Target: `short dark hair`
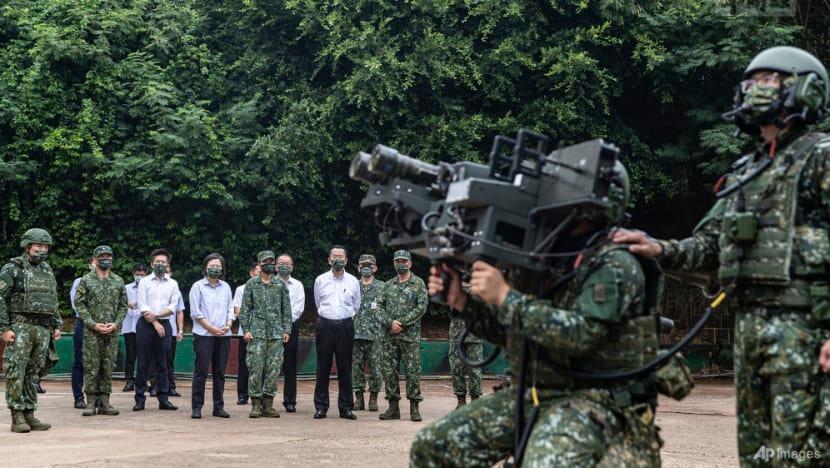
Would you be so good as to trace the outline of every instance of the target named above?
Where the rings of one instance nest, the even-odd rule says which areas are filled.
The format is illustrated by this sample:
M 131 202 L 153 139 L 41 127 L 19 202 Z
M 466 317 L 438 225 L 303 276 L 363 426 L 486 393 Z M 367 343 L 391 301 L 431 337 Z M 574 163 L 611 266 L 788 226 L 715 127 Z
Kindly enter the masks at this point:
M 226 270 L 225 260 L 221 254 L 217 253 L 210 253 L 203 261 L 203 274 L 207 275 L 206 269 L 208 263 L 212 260 L 217 259 L 220 261 L 222 268 L 222 276 L 224 277 Z
M 173 262 L 172 261 L 172 256 L 169 251 L 163 248 L 158 248 L 154 250 L 153 250 L 150 255 L 150 263 L 152 263 L 155 257 L 160 256 L 165 256 L 167 260 L 168 265 Z
M 259 262 L 255 260 L 256 261 L 252 261 L 249 266 L 249 272 L 254 271 L 259 264 Z
M 330 256 L 332 251 L 336 249 L 340 249 L 343 250 L 346 256 L 347 257 L 348 257 L 348 253 L 346 248 L 342 245 L 336 244 L 334 245 L 332 245 L 329 250 L 329 256 Z
M 135 263 L 133 266 L 132 271 L 133 273 L 141 271 L 141 272 L 148 273 L 149 269 L 146 264 L 140 263 Z
M 278 259 L 281 257 L 286 257 L 290 258 L 292 263 L 294 262 L 293 256 L 286 252 L 285 252 L 278 254 L 277 259 Z

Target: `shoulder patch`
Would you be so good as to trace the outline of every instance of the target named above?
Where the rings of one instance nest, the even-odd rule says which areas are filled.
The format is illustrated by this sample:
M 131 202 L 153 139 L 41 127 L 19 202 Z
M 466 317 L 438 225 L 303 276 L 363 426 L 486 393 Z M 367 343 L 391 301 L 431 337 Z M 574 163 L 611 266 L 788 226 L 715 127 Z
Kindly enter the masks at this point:
M 594 285 L 594 301 L 599 304 L 606 302 L 606 290 L 605 283 L 598 283 Z

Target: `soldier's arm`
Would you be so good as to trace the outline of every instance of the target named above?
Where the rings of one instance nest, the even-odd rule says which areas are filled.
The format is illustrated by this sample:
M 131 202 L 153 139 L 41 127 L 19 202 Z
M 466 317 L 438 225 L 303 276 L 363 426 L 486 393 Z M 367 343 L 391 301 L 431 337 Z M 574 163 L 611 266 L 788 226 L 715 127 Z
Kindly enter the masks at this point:
M 121 287 L 119 297 L 117 309 L 117 314 L 115 320 L 116 327 L 116 331 L 120 330 L 123 324 L 123 322 L 128 312 L 128 303 L 126 291 L 126 287 Z
M 4 333 L 10 329 L 11 323 L 11 318 L 8 312 L 8 308 L 7 303 L 10 297 L 14 283 L 14 271 L 11 264 L 6 264 L 0 271 L 0 333 Z
M 418 290 L 415 305 L 406 312 L 404 316 L 398 319 L 398 320 L 404 327 L 412 325 L 420 321 L 424 314 L 426 313 L 429 300 L 425 285 L 421 283 Z
M 378 308 L 377 317 L 383 331 L 389 331 L 392 325 L 393 320 L 388 310 L 388 299 L 386 296 L 389 290 L 389 289 L 384 282 L 384 286 L 378 297 Z
M 96 322 L 93 318 L 87 304 L 88 291 L 85 280 L 82 278 L 78 285 L 75 294 L 75 301 L 76 309 L 84 327 L 92 331 L 95 331 Z
M 240 309 L 239 318 L 240 325 L 246 332 L 250 332 L 250 327 L 253 309 L 253 288 L 249 282 L 243 290 L 242 304 Z
M 681 240 L 660 240 L 663 252 L 656 259 L 665 270 L 677 270 L 687 272 L 713 270 L 717 268 L 719 263 L 719 247 L 718 242 L 723 216 L 726 206 L 726 201 L 722 199 L 716 203 L 694 229 L 692 236 Z

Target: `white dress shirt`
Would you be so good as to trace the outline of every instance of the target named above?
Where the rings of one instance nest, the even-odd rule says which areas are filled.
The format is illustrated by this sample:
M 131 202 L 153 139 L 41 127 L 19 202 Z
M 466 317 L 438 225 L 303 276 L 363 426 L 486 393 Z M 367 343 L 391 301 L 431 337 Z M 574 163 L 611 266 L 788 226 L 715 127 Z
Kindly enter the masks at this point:
M 292 323 L 297 321 L 302 315 L 304 311 L 305 301 L 305 292 L 302 283 L 289 275 L 288 281 L 283 280 L 289 291 L 289 297 L 292 313 Z
M 81 280 L 80 276 L 73 281 L 70 291 L 70 303 L 73 310 L 76 318 L 80 317 L 75 307 L 75 294 L 77 290 L 79 284 Z
M 161 319 L 170 319 L 172 328 L 176 328 L 175 318 L 180 306 L 183 308 L 181 294 L 176 281 L 166 275 L 159 279 L 155 274 L 151 274 L 142 279 L 138 287 L 138 302 L 139 310 L 143 313 L 148 311 L 158 316 L 158 314 L 164 310 L 169 310 L 173 311 L 173 315 Z M 174 330 L 173 335 L 177 334 Z
M 203 278 L 192 285 L 189 295 L 190 310 L 193 323 L 193 333 L 202 336 L 216 336 L 205 329 L 198 319 L 205 319 L 213 326 L 221 329 L 234 319 L 233 301 L 230 286 L 225 281 L 219 280 L 215 286 L 211 285 L 207 278 Z M 230 331 L 224 335 L 230 337 Z
M 233 299 L 233 307 L 241 309 L 242 305 L 242 300 L 245 287 L 245 283 L 236 288 Z M 239 326 L 237 336 L 243 336 L 244 332 L 240 323 Z
M 177 317 L 184 314 L 185 306 L 183 300 L 183 296 L 179 289 L 179 297 L 176 308 L 174 314 L 170 316 L 171 329 L 171 333 L 174 337 L 178 334 L 178 330 Z
M 130 333 L 136 333 L 136 329 L 137 323 L 141 316 L 141 313 L 138 307 L 138 282 L 133 282 L 126 285 L 125 286 L 128 304 L 134 304 L 136 307 L 129 307 L 122 325 L 121 334 Z
M 335 320 L 353 317 L 359 311 L 361 299 L 359 281 L 353 275 L 344 271 L 340 278 L 336 278 L 331 271 L 318 275 L 314 284 L 314 297 L 319 316 L 326 319 Z

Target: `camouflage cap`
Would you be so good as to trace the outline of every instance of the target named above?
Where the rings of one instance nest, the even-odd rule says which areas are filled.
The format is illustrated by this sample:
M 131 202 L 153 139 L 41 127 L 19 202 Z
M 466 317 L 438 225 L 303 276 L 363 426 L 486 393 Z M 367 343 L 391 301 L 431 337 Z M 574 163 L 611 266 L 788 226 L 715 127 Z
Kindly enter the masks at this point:
M 97 257 L 101 255 L 106 254 L 113 255 L 113 253 L 112 249 L 108 246 L 104 245 L 99 245 L 101 246 L 96 247 L 93 252 L 93 257 Z
M 411 260 L 411 254 L 406 250 L 399 250 L 394 253 L 394 255 L 393 260 L 402 259 Z
M 358 263 L 361 264 L 367 262 L 373 263 L 377 263 L 376 260 L 375 256 L 374 256 L 370 254 L 363 254 L 361 255 L 360 255 Z
M 273 251 L 267 250 L 263 251 L 262 251 L 257 254 L 257 259 L 260 263 L 269 258 L 272 259 L 276 260 L 276 257 Z

